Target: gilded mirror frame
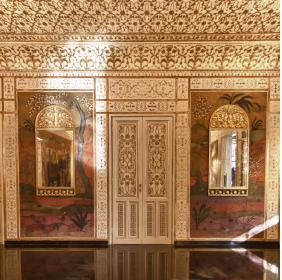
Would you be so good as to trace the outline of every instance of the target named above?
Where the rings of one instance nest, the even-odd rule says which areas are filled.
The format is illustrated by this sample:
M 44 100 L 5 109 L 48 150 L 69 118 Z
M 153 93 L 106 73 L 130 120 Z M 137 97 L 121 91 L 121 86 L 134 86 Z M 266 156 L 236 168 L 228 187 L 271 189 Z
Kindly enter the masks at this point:
M 74 125 L 71 113 L 65 108 L 57 105 L 51 105 L 43 108 L 38 114 L 35 121 L 35 137 L 36 159 L 36 192 L 38 196 L 74 196 L 75 194 L 75 132 Z M 70 158 L 69 157 L 70 163 L 69 171 L 70 181 L 69 179 L 70 186 L 43 186 L 42 180 L 42 154 L 41 145 L 39 145 L 38 134 L 43 131 L 46 132 L 54 132 L 58 135 L 58 132 L 62 132 L 67 135 L 71 135 Z
M 208 195 L 211 196 L 248 196 L 249 172 L 249 119 L 247 114 L 240 106 L 228 104 L 229 105 L 224 105 L 215 110 L 210 119 L 209 130 L 209 172 Z M 242 178 L 243 177 L 242 181 L 246 183 L 242 186 L 216 186 L 212 185 L 212 176 L 219 176 L 219 174 L 215 175 L 213 170 L 217 169 L 212 166 L 212 145 L 211 141 L 212 137 L 211 135 L 213 131 L 232 132 L 239 132 L 243 131 L 246 132 L 246 153 L 242 168 L 243 172 Z

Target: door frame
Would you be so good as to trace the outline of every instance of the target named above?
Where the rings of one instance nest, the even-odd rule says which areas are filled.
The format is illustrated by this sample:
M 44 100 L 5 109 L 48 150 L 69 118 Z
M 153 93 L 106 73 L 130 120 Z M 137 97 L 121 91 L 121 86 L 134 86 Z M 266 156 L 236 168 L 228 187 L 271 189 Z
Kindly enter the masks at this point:
M 113 226 L 113 213 L 112 215 L 113 207 L 113 160 L 113 145 L 112 147 L 113 133 L 112 126 L 114 117 L 159 117 L 157 116 L 166 117 L 170 117 L 172 120 L 171 126 L 173 131 L 172 136 L 172 176 L 172 180 L 171 200 L 172 198 L 171 207 L 171 223 L 170 227 L 171 231 L 171 244 L 174 244 L 175 238 L 175 217 L 174 213 L 175 203 L 175 178 L 176 180 L 175 171 L 175 156 L 176 152 L 175 137 L 176 125 L 175 123 L 176 119 L 175 114 L 159 113 L 151 114 L 145 113 L 135 114 L 137 113 L 130 114 L 132 113 L 122 114 L 119 113 L 115 114 L 109 114 L 108 143 L 108 160 L 109 164 L 108 175 L 108 202 L 109 216 L 108 214 L 109 222 L 109 244 L 113 244 L 113 233 L 114 235 Z

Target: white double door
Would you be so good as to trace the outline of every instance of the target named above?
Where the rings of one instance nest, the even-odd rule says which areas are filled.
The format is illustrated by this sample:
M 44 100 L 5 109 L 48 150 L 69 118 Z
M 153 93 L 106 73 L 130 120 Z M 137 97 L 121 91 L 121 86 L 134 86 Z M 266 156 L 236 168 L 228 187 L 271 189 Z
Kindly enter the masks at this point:
M 113 244 L 168 244 L 172 243 L 172 212 L 172 137 L 173 133 L 172 128 L 172 118 L 159 116 L 155 117 L 138 117 L 112 117 L 112 186 L 113 190 L 112 194 L 113 206 L 112 208 Z

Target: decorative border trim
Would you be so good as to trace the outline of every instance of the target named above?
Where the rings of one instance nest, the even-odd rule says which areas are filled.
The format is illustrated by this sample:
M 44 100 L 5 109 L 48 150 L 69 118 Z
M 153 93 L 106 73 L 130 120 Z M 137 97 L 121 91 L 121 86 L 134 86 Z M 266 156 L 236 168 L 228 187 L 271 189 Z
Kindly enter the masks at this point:
M 38 188 L 37 191 L 37 195 L 40 196 L 55 196 L 53 197 L 60 196 L 75 196 L 75 189 L 58 189 L 42 188 Z
M 208 195 L 211 196 L 247 196 L 248 194 L 248 190 L 246 189 L 237 189 L 239 188 L 232 190 L 234 189 L 211 189 L 211 187 L 208 191 Z
M 197 34 L 184 34 L 180 33 L 172 34 L 161 33 L 151 34 L 89 34 L 85 35 L 71 34 L 64 34 L 62 35 L 58 34 L 52 35 L 54 34 L 0 34 L 0 41 L 3 42 L 72 42 L 86 42 L 90 41 L 97 42 L 142 42 L 159 41 L 163 42 L 167 41 L 172 42 L 176 41 L 180 42 L 187 41 L 274 41 L 272 40 L 279 41 L 280 39 L 280 35 L 279 33 L 235 34 L 219 34 L 215 33 Z
M 185 240 L 189 237 L 188 235 L 188 231 L 190 220 L 188 208 L 189 194 L 188 190 L 190 186 L 189 185 L 189 170 L 190 162 L 189 164 L 190 154 L 190 117 L 189 110 L 190 112 L 189 99 L 189 78 L 178 78 L 177 81 L 177 95 L 178 99 L 185 99 L 185 101 L 179 101 L 183 103 L 184 112 L 176 115 L 176 132 L 175 130 L 176 138 L 175 146 L 176 152 L 176 158 L 175 162 L 176 166 L 175 179 L 176 182 L 175 187 L 176 188 L 175 195 L 175 240 Z
M 103 114 L 96 114 L 96 168 L 96 238 L 101 239 L 108 239 L 108 211 L 109 207 L 108 202 L 108 147 L 107 141 L 108 137 L 108 119 L 107 115 Z
M 0 244 L 3 244 L 4 242 L 4 226 L 5 228 L 4 221 L 4 192 L 3 173 L 3 127 L 2 100 L 2 80 L 0 77 L 0 149 L 1 153 L 0 160 Z
M 228 77 L 226 78 L 235 77 L 279 77 L 281 73 L 277 70 L 232 70 L 228 71 L 224 70 L 220 71 L 216 70 L 189 70 L 185 71 L 179 70 L 172 70 L 146 71 L 142 70 L 138 71 L 92 71 L 85 70 L 69 71 L 55 71 L 50 69 L 50 71 L 32 71 L 34 70 L 18 71 L 0 70 L 0 76 L 5 77 L 15 77 L 19 78 L 23 77 L 36 78 L 47 77 L 51 78 L 68 77 L 80 77 L 78 78 L 87 77 L 97 78 L 108 77 L 184 77 L 182 78 L 189 77 Z
M 268 152 L 266 170 L 266 190 L 265 201 L 266 199 L 265 207 L 266 215 L 265 219 L 266 227 L 267 228 L 266 233 L 267 239 L 274 240 L 279 240 L 279 194 L 280 184 L 279 179 L 280 173 L 279 166 L 280 158 L 280 111 L 279 104 L 280 82 L 278 78 L 271 78 L 269 82 L 270 86 L 269 103 L 267 119 Z

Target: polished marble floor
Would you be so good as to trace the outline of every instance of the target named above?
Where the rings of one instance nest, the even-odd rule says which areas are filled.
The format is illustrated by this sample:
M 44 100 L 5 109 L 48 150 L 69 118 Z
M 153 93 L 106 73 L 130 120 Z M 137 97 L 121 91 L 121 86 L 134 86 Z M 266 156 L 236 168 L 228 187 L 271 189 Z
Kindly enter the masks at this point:
M 119 245 L 106 248 L 88 249 L 83 248 L 61 249 L 11 249 L 13 248 L 0 249 L 1 255 L 1 273 L 0 280 L 72 280 L 76 279 L 83 280 L 103 280 L 111 279 L 122 280 L 133 280 L 186 279 L 195 280 L 212 279 L 219 280 L 223 279 L 234 280 L 270 280 L 279 279 L 278 273 L 279 269 L 279 250 L 275 249 L 257 249 L 247 250 L 242 248 L 230 249 L 198 249 L 176 248 L 170 246 L 164 245 L 141 245 L 137 246 L 125 245 Z

